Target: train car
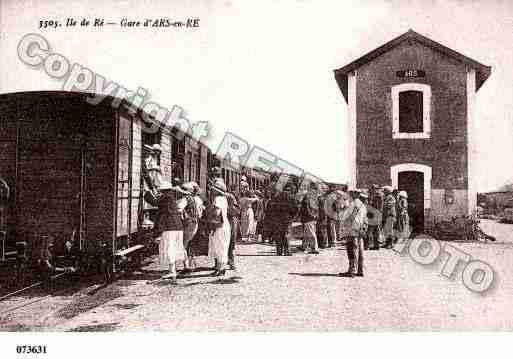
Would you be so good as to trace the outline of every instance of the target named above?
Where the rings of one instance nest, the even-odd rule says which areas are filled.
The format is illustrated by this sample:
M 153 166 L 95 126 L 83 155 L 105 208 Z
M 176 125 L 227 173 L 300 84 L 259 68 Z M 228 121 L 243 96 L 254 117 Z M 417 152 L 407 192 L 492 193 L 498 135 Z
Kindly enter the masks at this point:
M 92 94 L 60 91 L 39 91 L 0 95 L 0 210 L 0 269 L 10 260 L 18 261 L 20 257 L 32 259 L 42 255 L 44 238 L 52 237 L 56 254 L 64 252 L 67 244 L 73 240 L 81 252 L 91 258 L 100 253 L 109 253 L 114 257 L 127 254 L 152 237 L 151 224 L 156 215 L 156 208 L 145 199 L 148 192 L 144 181 L 148 157 L 154 156 L 162 179 L 169 181 L 176 177 L 199 184 L 204 195 L 207 191 L 209 169 L 222 163 L 206 145 L 173 128 L 156 126 L 150 116 L 121 99 L 107 96 L 99 103 L 91 101 Z M 261 188 L 270 181 L 266 172 L 244 168 L 236 172 L 229 166 L 222 166 L 223 176 L 228 186 L 239 183 L 241 176 L 245 175 L 252 189 Z
M 270 184 L 271 180 L 271 174 L 262 170 L 258 169 L 250 168 L 241 166 L 239 170 L 235 170 L 233 166 L 229 164 L 222 160 L 217 160 L 217 164 L 221 169 L 221 174 L 226 184 L 227 188 L 231 189 L 235 188 L 236 193 L 240 191 L 240 185 L 241 179 L 244 175 L 249 186 L 249 190 L 263 190 Z
M 160 128 L 156 131 L 148 131 L 147 117 L 139 110 L 131 108 L 125 101 L 107 96 L 98 105 L 90 102 L 91 94 L 83 93 L 49 91 L 16 93 L 0 95 L 0 180 L 9 192 L 8 199 L 0 200 L 0 239 L 1 259 L 20 242 L 26 242 L 33 257 L 40 249 L 42 236 L 53 236 L 57 251 L 63 248 L 66 241 L 72 236 L 78 238 L 81 249 L 87 252 L 97 252 L 101 244 L 107 244 L 114 253 L 122 249 L 131 247 L 141 233 L 141 223 L 145 211 L 152 211 L 151 207 L 144 204 L 142 173 L 143 163 L 147 154 L 156 143 L 162 148 L 157 160 L 163 176 L 168 181 L 174 176 L 197 181 L 206 191 L 207 175 L 207 147 L 170 128 Z

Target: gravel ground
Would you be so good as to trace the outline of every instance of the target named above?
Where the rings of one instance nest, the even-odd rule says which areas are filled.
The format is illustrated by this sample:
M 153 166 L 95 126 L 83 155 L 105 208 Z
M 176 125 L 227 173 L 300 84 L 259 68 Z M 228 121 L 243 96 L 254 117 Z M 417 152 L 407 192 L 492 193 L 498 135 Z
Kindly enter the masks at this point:
M 513 284 L 510 274 L 513 270 L 513 246 L 510 237 L 513 232 L 513 226 L 488 222 L 482 225 L 490 234 L 498 236 L 500 244 L 463 243 L 455 245 L 475 258 L 486 261 L 495 269 L 497 278 L 492 289 L 484 294 L 473 293 L 462 284 L 459 272 L 451 280 L 439 275 L 445 257 L 433 265 L 423 266 L 416 263 L 408 256 L 401 256 L 391 250 L 365 251 L 366 274 L 364 278 L 341 278 L 335 275 L 348 267 L 344 247 L 324 250 L 320 255 L 307 255 L 298 251 L 291 257 L 278 257 L 274 255 L 274 247 L 264 244 L 240 244 L 237 249 L 237 270 L 228 272 L 223 279 L 208 277 L 209 270 L 196 272 L 189 278 L 180 279 L 178 285 L 153 280 L 160 275 L 155 257 L 142 271 L 105 287 L 85 285 L 68 289 L 8 314 L 0 314 L 0 327 L 4 330 L 112 331 L 155 330 L 194 331 L 268 331 L 407 330 L 419 329 L 430 330 L 485 330 L 490 329 L 513 330 L 513 317 L 511 307 Z M 0 303 L 0 313 L 29 299 L 25 297 Z M 198 265 L 207 267 L 211 264 L 203 257 L 198 260 Z M 32 295 L 33 301 L 41 298 L 42 293 Z

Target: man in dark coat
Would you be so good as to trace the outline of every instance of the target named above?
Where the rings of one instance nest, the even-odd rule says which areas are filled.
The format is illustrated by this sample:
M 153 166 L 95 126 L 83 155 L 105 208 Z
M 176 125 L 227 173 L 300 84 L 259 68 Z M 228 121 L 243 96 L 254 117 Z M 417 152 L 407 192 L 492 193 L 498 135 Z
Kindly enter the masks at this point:
M 235 251 L 236 242 L 240 237 L 240 225 L 239 227 L 241 212 L 236 196 L 236 185 L 232 185 L 231 192 L 227 192 L 228 210 L 228 219 L 230 223 L 231 229 L 230 242 L 228 252 L 228 265 L 231 270 L 236 270 L 235 262 L 234 249 Z
M 382 218 L 382 225 L 383 235 L 385 238 L 385 248 L 392 248 L 394 240 L 394 230 L 397 217 L 396 200 L 393 194 L 393 190 L 391 186 L 383 187 L 384 196 Z
M 338 238 L 338 225 L 339 227 L 338 218 L 338 205 L 337 200 L 336 187 L 331 184 L 325 198 L 325 204 L 327 219 L 327 248 L 334 247 L 336 242 Z
M 268 222 L 271 238 L 276 243 L 277 255 L 279 256 L 283 255 L 290 256 L 289 242 L 287 236 L 288 229 L 290 224 L 296 215 L 297 213 L 297 205 L 293 195 L 291 186 L 287 186 L 283 191 L 276 194 L 270 199 L 267 207 L 266 218 L 268 218 Z
M 302 246 L 306 254 L 309 247 L 312 254 L 319 254 L 318 248 L 318 243 L 316 231 L 316 224 L 319 216 L 318 199 L 318 187 L 315 182 L 311 182 L 310 185 L 309 190 L 304 196 L 301 203 L 300 212 L 300 216 L 304 231 L 303 246 Z
M 325 207 L 326 203 L 327 194 L 321 194 L 318 198 L 318 216 L 316 232 L 318 240 L 319 248 L 325 249 L 328 245 L 328 231 L 327 233 L 328 225 L 328 219 L 327 212 Z

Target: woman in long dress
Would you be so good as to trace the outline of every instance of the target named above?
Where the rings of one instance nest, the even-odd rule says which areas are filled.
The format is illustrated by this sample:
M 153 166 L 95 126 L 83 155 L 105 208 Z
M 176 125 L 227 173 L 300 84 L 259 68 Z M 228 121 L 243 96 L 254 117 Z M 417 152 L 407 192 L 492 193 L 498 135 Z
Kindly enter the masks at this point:
M 211 187 L 212 202 L 213 206 L 220 210 L 222 218 L 222 225 L 218 227 L 209 234 L 209 249 L 208 254 L 209 258 L 214 260 L 217 265 L 213 274 L 215 276 L 221 276 L 225 274 L 228 261 L 228 254 L 230 242 L 231 230 L 230 224 L 228 218 L 228 203 L 226 195 L 227 188 L 221 179 L 216 179 Z
M 159 188 L 162 195 L 159 201 L 159 209 L 156 230 L 161 233 L 159 245 L 159 260 L 162 270 L 168 270 L 168 274 L 162 277 L 165 279 L 170 279 L 175 284 L 177 276 L 176 265 L 176 261 L 185 261 L 186 255 L 183 243 L 183 233 L 182 212 L 187 202 L 177 198 L 184 193 L 180 188 L 174 186 L 168 182 L 163 182 Z
M 193 256 L 191 243 L 198 230 L 199 221 L 200 217 L 197 204 L 193 196 L 197 184 L 194 182 L 186 182 L 181 185 L 181 189 L 187 193 L 179 202 L 179 208 L 184 207 L 183 214 L 183 243 L 186 254 L 186 258 L 184 262 L 184 268 L 181 274 L 187 274 L 192 272 Z
M 249 239 L 255 227 L 254 211 L 252 205 L 252 204 L 259 200 L 248 190 L 243 193 L 243 197 L 240 199 L 241 215 L 241 232 L 242 240 Z

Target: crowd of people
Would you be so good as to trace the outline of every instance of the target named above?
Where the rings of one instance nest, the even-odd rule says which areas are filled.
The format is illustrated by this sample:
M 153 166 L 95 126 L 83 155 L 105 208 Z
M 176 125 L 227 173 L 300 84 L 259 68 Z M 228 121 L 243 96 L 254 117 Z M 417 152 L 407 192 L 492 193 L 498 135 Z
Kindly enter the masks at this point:
M 290 239 L 293 224 L 302 226 L 302 244 L 297 248 L 307 254 L 319 254 L 322 249 L 334 247 L 336 243 L 345 243 L 349 265 L 348 270 L 339 274 L 343 277 L 364 276 L 363 256 L 364 250 L 378 250 L 382 248 L 392 248 L 395 242 L 410 235 L 407 192 L 394 190 L 391 186 L 380 187 L 375 184 L 368 190 L 332 185 L 322 191 L 317 183 L 311 182 L 306 193 L 299 193 L 291 181 L 279 191 L 273 183 L 263 190 L 251 190 L 246 179 L 243 175 L 240 184 L 227 189 L 219 168 L 215 167 L 210 172 L 206 202 L 201 198 L 199 185 L 194 182 L 182 183 L 178 178 L 170 182 L 162 181 L 159 188 L 158 214 L 155 227 L 159 236 L 159 258 L 161 267 L 169 272 L 163 278 L 176 282 L 178 275 L 176 264 L 183 262 L 182 275 L 192 272 L 193 254 L 191 243 L 202 235 L 208 237 L 208 257 L 215 263 L 211 275 L 222 276 L 229 270 L 236 270 L 234 252 L 237 242 L 253 241 L 274 244 L 277 256 L 291 256 Z
M 321 192 L 317 184 L 312 182 L 307 193 L 303 196 L 299 209 L 299 216 L 304 230 L 303 243 L 300 249 L 313 254 L 319 254 L 319 249 L 332 247 L 338 242 L 344 243 L 347 251 L 349 265 L 347 271 L 339 273 L 340 276 L 349 277 L 364 276 L 363 255 L 364 250 L 378 250 L 382 248 L 392 248 L 397 241 L 410 237 L 411 229 L 408 211 L 408 196 L 406 191 L 398 191 L 389 186 L 380 187 L 374 184 L 369 190 L 353 188 L 343 185 L 338 189 L 333 185 L 328 187 L 327 191 Z

